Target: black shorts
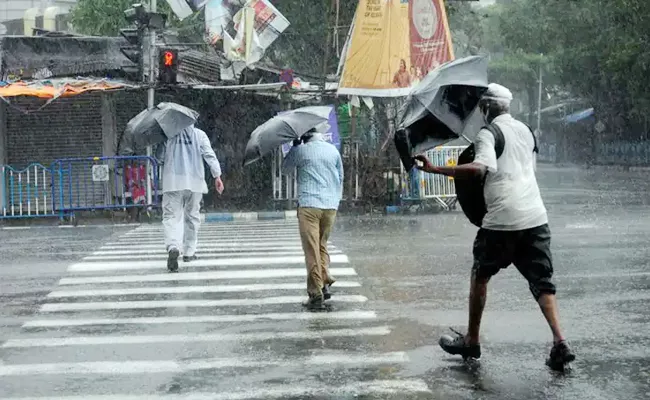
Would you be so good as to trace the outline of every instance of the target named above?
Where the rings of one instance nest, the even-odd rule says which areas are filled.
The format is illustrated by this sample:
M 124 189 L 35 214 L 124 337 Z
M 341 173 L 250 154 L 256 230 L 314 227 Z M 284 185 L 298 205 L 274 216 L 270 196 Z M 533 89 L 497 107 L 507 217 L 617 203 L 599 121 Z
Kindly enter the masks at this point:
M 557 290 L 551 280 L 553 273 L 552 258 L 550 246 L 551 242 L 551 233 L 547 223 L 534 228 L 518 231 L 497 231 L 485 229 L 479 229 L 474 244 L 473 250 L 474 260 L 473 269 L 478 279 L 488 279 L 498 273 L 500 269 L 506 268 L 513 263 L 520 273 L 527 279 L 532 294 L 537 300 L 542 293 L 555 294 Z

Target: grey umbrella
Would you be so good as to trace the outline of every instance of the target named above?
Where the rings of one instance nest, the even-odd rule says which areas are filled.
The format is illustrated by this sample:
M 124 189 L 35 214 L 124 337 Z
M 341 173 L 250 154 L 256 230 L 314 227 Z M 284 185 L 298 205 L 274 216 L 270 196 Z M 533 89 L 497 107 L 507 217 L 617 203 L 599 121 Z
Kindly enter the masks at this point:
M 310 107 L 304 107 L 279 114 L 258 127 L 253 131 L 246 147 L 245 154 L 244 165 L 248 165 L 258 160 L 284 144 L 299 138 L 305 133 L 321 124 L 326 123 L 333 108 L 326 106 L 312 106 Z
M 168 139 L 173 137 L 186 128 L 196 123 L 199 115 L 197 112 L 189 108 L 175 103 L 167 102 L 160 102 L 157 107 L 158 112 L 154 114 L 154 117 Z
M 484 57 L 472 56 L 446 63 L 430 73 L 420 83 L 409 95 L 402 110 L 395 139 L 395 143 L 405 168 L 409 170 L 412 166 L 412 156 L 461 137 L 470 125 L 473 129 L 480 123 L 476 110 L 480 98 L 487 89 L 488 84 L 487 75 L 488 62 Z
M 173 137 L 186 128 L 195 124 L 198 118 L 198 113 L 191 109 L 175 103 L 161 102 L 157 106 L 150 110 L 145 110 L 140 113 L 129 121 L 125 130 L 125 141 L 122 153 L 127 153 L 134 154 L 142 151 L 148 146 L 152 146 L 163 142 Z

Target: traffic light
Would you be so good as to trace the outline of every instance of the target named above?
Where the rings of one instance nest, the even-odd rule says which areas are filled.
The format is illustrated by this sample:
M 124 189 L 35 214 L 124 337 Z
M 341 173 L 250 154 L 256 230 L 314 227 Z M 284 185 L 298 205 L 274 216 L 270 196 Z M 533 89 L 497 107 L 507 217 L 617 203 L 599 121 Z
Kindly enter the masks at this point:
M 177 84 L 178 60 L 178 54 L 177 50 L 173 49 L 168 49 L 162 48 L 159 52 L 159 82 L 166 84 Z
M 129 44 L 128 46 L 121 46 L 120 51 L 132 64 L 123 66 L 123 71 L 132 77 L 136 81 L 141 81 L 144 79 L 143 62 L 143 56 L 142 52 L 143 48 L 144 30 L 141 28 L 128 28 L 120 30 L 121 36 L 125 38 Z

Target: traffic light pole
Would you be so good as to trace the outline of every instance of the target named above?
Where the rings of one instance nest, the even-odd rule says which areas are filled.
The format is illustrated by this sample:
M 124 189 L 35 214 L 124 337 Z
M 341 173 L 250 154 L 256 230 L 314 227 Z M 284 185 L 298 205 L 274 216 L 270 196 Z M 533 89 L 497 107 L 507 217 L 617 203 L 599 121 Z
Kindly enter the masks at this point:
M 153 109 L 155 106 L 155 90 L 154 88 L 156 80 L 155 74 L 156 70 L 156 66 L 155 61 L 157 60 L 156 35 L 156 30 L 149 26 L 149 39 L 148 43 L 149 49 L 149 62 L 148 81 L 149 85 L 148 92 L 148 109 Z M 152 184 L 153 176 L 152 165 L 149 161 L 147 164 L 147 177 L 148 175 L 146 191 L 147 204 L 152 204 Z M 157 12 L 157 0 L 150 0 L 150 12 L 154 13 Z M 148 157 L 152 157 L 152 147 L 147 145 L 146 152 Z M 143 51 L 143 58 L 145 52 Z

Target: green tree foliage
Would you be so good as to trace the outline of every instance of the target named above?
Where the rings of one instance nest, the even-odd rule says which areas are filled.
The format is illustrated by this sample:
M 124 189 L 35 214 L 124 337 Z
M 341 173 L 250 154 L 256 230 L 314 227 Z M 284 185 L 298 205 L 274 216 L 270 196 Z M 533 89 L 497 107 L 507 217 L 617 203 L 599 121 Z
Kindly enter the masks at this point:
M 77 4 L 72 9 L 70 15 L 70 20 L 76 32 L 92 36 L 118 36 L 120 29 L 125 28 L 129 25 L 124 16 L 124 11 L 138 1 L 132 0 L 78 0 Z M 167 14 L 168 27 L 176 28 L 182 36 L 196 40 L 201 38 L 205 29 L 202 13 L 189 18 L 183 21 L 179 21 L 174 15 L 165 0 L 157 1 L 158 11 Z M 148 4 L 144 0 L 142 4 Z
M 119 36 L 119 29 L 126 27 L 128 25 L 124 15 L 124 10 L 128 9 L 133 4 L 132 0 L 79 0 L 70 13 L 70 20 L 75 30 L 80 33 L 95 36 Z
M 650 37 L 650 3 L 646 0 L 577 0 L 571 1 L 549 0 L 513 0 L 500 7 L 498 22 L 504 45 L 510 57 L 518 57 L 524 54 L 544 54 L 549 67 L 547 74 L 574 94 L 587 100 L 595 107 L 600 115 L 615 123 L 622 130 L 633 126 L 645 118 L 650 101 L 646 88 L 650 82 L 650 53 L 646 50 Z M 520 59 L 527 64 L 525 56 Z
M 329 46 L 329 55 L 326 70 L 328 74 L 336 72 L 340 55 L 356 10 L 357 1 L 343 0 L 336 1 L 328 0 L 278 0 L 273 3 L 285 16 L 292 23 L 272 47 L 269 55 L 276 64 L 282 67 L 289 67 L 300 73 L 307 74 L 313 77 L 322 77 L 326 50 L 326 46 Z M 328 42 L 328 26 L 332 27 Z M 338 2 L 338 20 L 336 9 Z
M 500 47 L 500 40 L 494 40 L 498 39 L 500 32 L 494 30 L 495 26 L 492 20 L 494 12 L 494 8 L 477 8 L 472 6 L 473 2 L 457 1 L 447 1 L 446 6 L 455 55 L 457 58 L 497 51 Z

